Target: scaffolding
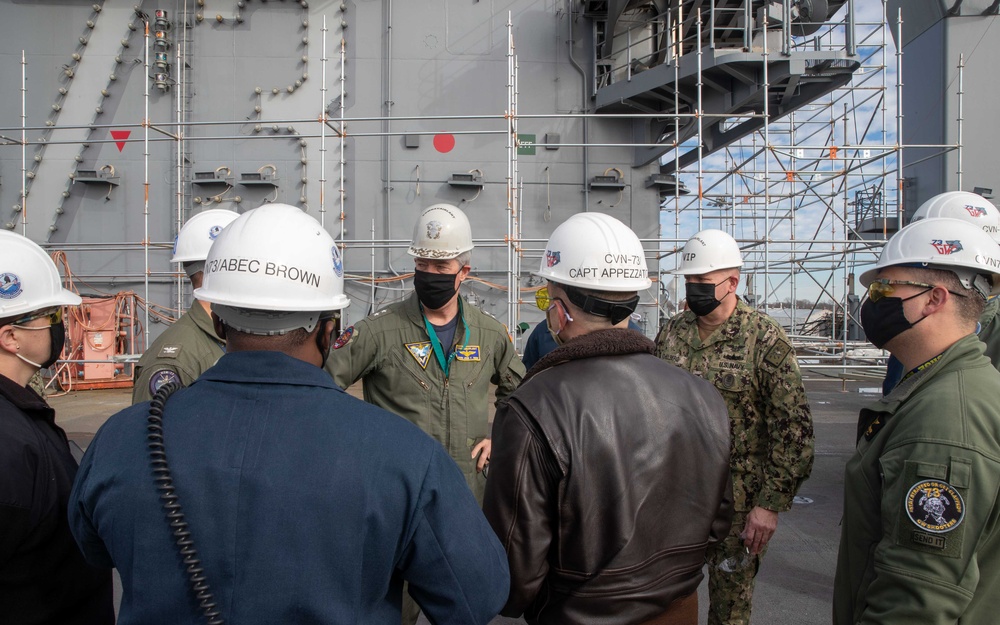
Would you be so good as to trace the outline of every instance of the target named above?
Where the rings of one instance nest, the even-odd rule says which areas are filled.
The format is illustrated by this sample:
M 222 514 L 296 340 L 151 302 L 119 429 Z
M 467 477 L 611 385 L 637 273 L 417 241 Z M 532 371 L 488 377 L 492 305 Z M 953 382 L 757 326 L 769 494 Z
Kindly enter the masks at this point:
M 825 48 L 836 38 L 847 36 L 862 63 L 849 83 L 785 116 L 708 158 L 699 158 L 696 167 L 679 168 L 681 176 L 697 177 L 699 193 L 688 197 L 676 193 L 662 204 L 664 232 L 674 234 L 663 250 L 660 299 L 665 316 L 676 312 L 681 293 L 667 272 L 673 267 L 686 232 L 704 227 L 720 228 L 735 236 L 743 251 L 746 300 L 780 320 L 792 338 L 804 373 L 809 377 L 838 379 L 861 378 L 881 379 L 887 353 L 874 349 L 862 336 L 858 314 L 860 298 L 855 291 L 856 277 L 864 267 L 874 264 L 885 241 L 904 224 L 902 156 L 902 132 L 902 118 L 897 105 L 902 96 L 902 53 L 894 48 L 889 28 L 901 29 L 902 15 L 887 19 L 883 2 L 881 21 L 856 21 L 851 5 L 843 22 L 825 25 L 811 37 L 792 38 L 787 45 Z M 961 145 L 940 145 L 938 151 L 961 150 Z
M 375 285 L 403 284 L 408 272 L 376 267 L 376 254 L 406 247 L 409 240 L 379 238 L 372 218 L 369 237 L 347 236 L 344 225 L 348 209 L 344 185 L 347 139 L 373 136 L 384 142 L 385 211 L 391 218 L 388 138 L 436 134 L 400 127 L 409 121 L 474 122 L 479 129 L 454 132 L 505 137 L 506 163 L 506 233 L 475 240 L 478 248 L 503 249 L 507 262 L 495 281 L 479 275 L 478 282 L 503 295 L 511 337 L 516 343 L 523 310 L 534 305 L 531 293 L 539 287 L 525 272 L 539 261 L 546 240 L 522 235 L 519 121 L 534 119 L 605 119 L 617 117 L 674 128 L 672 134 L 613 144 L 636 149 L 637 158 L 670 151 L 672 158 L 660 157 L 673 181 L 660 206 L 661 237 L 643 240 L 650 261 L 659 264 L 659 281 L 642 303 L 657 322 L 677 312 L 682 292 L 669 273 L 685 240 L 698 229 L 715 226 L 735 236 L 746 258 L 743 272 L 747 301 L 775 316 L 789 331 L 807 375 L 835 379 L 880 377 L 885 354 L 872 348 L 858 333 L 856 279 L 859 268 L 873 263 L 886 239 L 903 224 L 902 150 L 905 146 L 961 151 L 961 145 L 902 146 L 901 85 L 902 52 L 894 51 L 889 28 L 901 29 L 902 14 L 888 20 L 883 1 L 881 21 L 857 21 L 853 2 L 847 2 L 843 20 L 822 24 L 804 36 L 786 21 L 779 30 L 769 30 L 766 13 L 756 32 L 750 26 L 751 1 L 745 0 L 727 14 L 711 2 L 701 13 L 683 15 L 684 2 L 667 13 L 643 16 L 635 30 L 658 33 L 651 47 L 648 36 L 626 34 L 627 45 L 614 51 L 626 60 L 621 66 L 595 56 L 593 93 L 632 80 L 657 60 L 680 82 L 680 57 L 697 55 L 693 102 L 682 104 L 680 90 L 674 90 L 674 111 L 554 113 L 523 112 L 518 104 L 518 63 L 513 15 L 508 12 L 506 98 L 503 115 L 395 116 L 388 90 L 382 115 L 347 117 L 345 108 L 346 54 L 342 36 L 333 79 L 341 84 L 333 116 L 327 88 L 327 24 L 324 16 L 320 113 L 312 118 L 254 120 L 258 126 L 296 127 L 296 141 L 320 141 L 319 218 L 329 230 L 327 212 L 338 215 L 340 247 L 370 250 L 370 270 L 347 275 L 349 294 L 372 312 L 380 305 Z M 175 307 L 159 306 L 157 316 L 181 313 L 184 285 L 179 273 L 152 270 L 149 249 L 169 247 L 169 241 L 151 241 L 148 219 L 150 144 L 165 141 L 175 143 L 176 229 L 183 223 L 191 206 L 186 156 L 189 142 L 289 139 L 256 132 L 250 136 L 230 130 L 248 124 L 246 120 L 191 121 L 187 80 L 193 66 L 186 57 L 191 39 L 186 4 L 176 62 L 183 70 L 177 83 L 175 119 L 159 122 L 149 119 L 149 80 L 144 117 L 130 126 L 143 129 L 146 230 L 142 242 L 81 242 L 57 247 L 99 253 L 143 251 L 146 263 L 142 275 L 79 275 L 97 282 L 144 281 L 144 324 L 149 327 L 149 282 L 158 280 L 176 285 Z M 858 57 L 859 67 L 848 83 L 785 114 L 773 110 L 768 68 L 775 55 L 788 57 L 798 50 L 839 51 Z M 702 55 L 718 58 L 730 40 L 745 63 L 760 62 L 763 78 L 762 110 L 713 113 L 705 111 L 706 75 Z M 22 133 L 19 148 L 59 145 L 58 131 L 108 129 L 109 125 L 27 127 L 23 110 L 21 127 L 0 129 L 0 134 Z M 338 141 L 337 211 L 328 211 L 328 132 Z M 22 230 L 29 215 L 26 189 L 18 209 Z M 564 147 L 601 148 L 610 145 L 586 141 L 559 144 Z M 153 48 L 146 25 L 144 67 L 150 73 L 149 53 Z M 195 127 L 223 129 L 214 135 L 191 136 Z M 685 195 L 684 178 L 696 181 L 696 193 Z M 21 167 L 27 182 L 34 180 L 24 154 Z M 44 133 L 42 141 L 26 139 L 28 132 Z M 786 83 L 781 87 L 789 98 L 797 87 Z M 719 22 L 742 19 L 742 29 Z M 391 36 L 382 52 L 391 57 Z M 958 124 L 962 121 L 960 80 Z M 708 145 L 725 138 L 723 147 Z

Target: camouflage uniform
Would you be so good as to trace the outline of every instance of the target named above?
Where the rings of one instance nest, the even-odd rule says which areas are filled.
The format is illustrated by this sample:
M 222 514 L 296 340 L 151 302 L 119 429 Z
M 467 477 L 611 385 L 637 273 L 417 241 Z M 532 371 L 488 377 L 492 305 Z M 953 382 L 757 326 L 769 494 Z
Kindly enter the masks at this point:
M 712 382 L 721 393 L 729 409 L 732 438 L 731 463 L 735 514 L 730 535 L 724 543 L 709 552 L 710 578 L 709 589 L 710 599 L 709 624 L 749 624 L 754 577 L 759 565 L 759 557 L 747 556 L 739 535 L 743 531 L 747 515 L 756 506 L 777 512 L 789 511 L 796 491 L 811 471 L 813 459 L 813 430 L 810 410 L 793 350 L 784 331 L 774 320 L 739 301 L 732 315 L 703 342 L 700 338 L 695 315 L 690 310 L 671 318 L 661 329 L 657 338 L 657 356 Z
M 139 360 L 136 368 L 132 404 L 150 400 L 157 389 L 167 382 L 178 382 L 187 387 L 206 370 L 215 364 L 225 352 L 224 343 L 215 333 L 211 317 L 196 300 L 194 305 L 176 322 L 154 341 Z
M 40 370 L 35 372 L 29 380 L 27 387 L 36 392 L 40 397 L 44 398 L 46 394 L 45 391 L 45 381 Z

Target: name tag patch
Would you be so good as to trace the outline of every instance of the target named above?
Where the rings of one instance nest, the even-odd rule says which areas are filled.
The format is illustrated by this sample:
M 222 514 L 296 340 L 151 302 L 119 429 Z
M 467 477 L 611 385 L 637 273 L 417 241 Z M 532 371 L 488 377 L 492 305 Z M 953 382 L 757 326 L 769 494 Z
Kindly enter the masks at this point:
M 409 352 L 423 369 L 426 369 L 433 348 L 430 341 L 424 342 L 406 343 L 405 346 Z
M 945 536 L 929 534 L 914 529 L 910 539 L 912 543 L 923 546 L 935 549 L 944 550 L 947 545 Z
M 456 360 L 463 362 L 477 362 L 481 360 L 480 353 L 480 347 L 476 345 L 464 345 L 456 348 L 455 353 Z

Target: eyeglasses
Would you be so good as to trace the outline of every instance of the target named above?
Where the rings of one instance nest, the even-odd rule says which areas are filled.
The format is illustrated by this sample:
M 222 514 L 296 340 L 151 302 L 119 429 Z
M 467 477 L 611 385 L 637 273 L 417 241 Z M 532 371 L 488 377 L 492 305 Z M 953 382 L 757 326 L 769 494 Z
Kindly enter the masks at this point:
M 21 325 L 37 319 L 48 318 L 49 322 L 49 325 L 57 325 L 62 323 L 63 319 L 63 311 L 61 307 L 50 309 L 43 311 L 36 311 L 15 320 L 10 325 Z
M 892 297 L 896 286 L 902 286 L 907 285 L 929 289 L 933 289 L 936 285 L 911 281 L 882 278 L 874 281 L 869 285 L 868 290 L 869 299 L 874 303 L 884 298 Z
M 542 287 L 535 292 L 535 301 L 538 308 L 543 311 L 547 311 L 551 303 L 551 299 L 547 287 Z

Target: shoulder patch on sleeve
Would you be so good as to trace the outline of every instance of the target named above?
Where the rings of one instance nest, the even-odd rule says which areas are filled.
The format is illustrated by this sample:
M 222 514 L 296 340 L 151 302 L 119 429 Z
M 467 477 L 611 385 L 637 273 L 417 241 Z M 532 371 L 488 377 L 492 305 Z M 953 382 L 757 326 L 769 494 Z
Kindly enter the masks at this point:
M 182 345 L 178 344 L 169 344 L 167 345 L 163 345 L 160 350 L 157 357 L 160 358 L 177 358 L 182 350 Z
M 161 369 L 151 374 L 149 381 L 149 394 L 154 395 L 164 385 L 172 382 L 183 385 L 182 384 L 180 377 L 175 371 L 168 369 Z
M 333 349 L 339 349 L 350 343 L 355 333 L 355 326 L 352 325 L 343 331 L 336 340 L 333 345 Z
M 781 365 L 792 350 L 791 345 L 781 339 L 771 346 L 771 347 L 765 355 L 764 360 L 768 363 L 776 367 Z
M 947 557 L 961 557 L 964 531 L 962 524 L 966 513 L 965 501 L 956 487 L 942 480 L 932 479 L 922 479 L 911 486 L 906 494 L 903 504 L 903 517 L 896 543 L 902 546 Z

